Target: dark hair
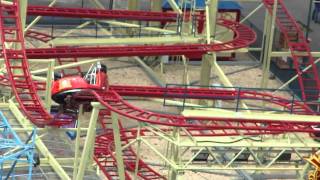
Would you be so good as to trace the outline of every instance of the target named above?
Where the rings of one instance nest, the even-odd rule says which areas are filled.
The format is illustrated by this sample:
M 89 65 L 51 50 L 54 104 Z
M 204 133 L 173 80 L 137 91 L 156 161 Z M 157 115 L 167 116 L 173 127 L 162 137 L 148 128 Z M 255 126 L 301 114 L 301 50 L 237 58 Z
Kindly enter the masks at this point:
M 107 73 L 107 66 L 105 64 L 101 64 L 101 68 L 100 71 L 106 73 Z

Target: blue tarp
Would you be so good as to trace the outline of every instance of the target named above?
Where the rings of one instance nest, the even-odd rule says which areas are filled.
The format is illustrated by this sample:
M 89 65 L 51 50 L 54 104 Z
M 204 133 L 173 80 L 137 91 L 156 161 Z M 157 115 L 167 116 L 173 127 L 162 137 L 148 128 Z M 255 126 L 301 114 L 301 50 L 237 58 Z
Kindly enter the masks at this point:
M 241 9 L 241 5 L 240 7 L 239 3 L 232 1 L 222 1 L 224 2 L 219 2 L 218 7 L 218 9 L 222 9 L 235 10 L 239 10 Z M 205 7 L 205 1 L 207 0 L 197 0 L 196 3 L 196 8 L 199 9 L 204 9 Z M 165 9 L 171 9 L 171 7 L 169 3 L 168 4 L 167 0 L 162 1 L 164 2 L 162 8 Z M 187 4 L 187 8 L 190 8 L 190 4 Z M 176 0 L 175 0 L 176 2 L 178 1 Z

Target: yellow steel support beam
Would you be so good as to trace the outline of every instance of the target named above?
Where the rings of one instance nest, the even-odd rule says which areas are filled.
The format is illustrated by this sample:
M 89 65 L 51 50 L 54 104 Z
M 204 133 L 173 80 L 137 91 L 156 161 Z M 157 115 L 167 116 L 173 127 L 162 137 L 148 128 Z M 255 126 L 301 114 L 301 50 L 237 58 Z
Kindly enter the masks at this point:
M 184 110 L 182 114 L 188 117 L 188 116 L 205 117 L 225 118 L 234 119 L 244 119 L 251 120 L 249 119 L 260 120 L 280 121 L 284 121 L 297 122 L 295 121 L 304 122 L 315 122 L 320 121 L 320 116 L 305 115 L 301 115 L 281 114 L 273 114 L 257 113 L 253 112 L 249 113 L 245 112 L 231 112 L 227 113 L 227 112 L 223 113 L 205 110 Z
M 37 16 L 24 30 L 24 32 L 27 32 L 31 27 L 32 29 L 32 25 L 33 26 L 38 22 L 41 20 L 42 16 Z M 54 6 L 57 1 L 58 0 L 54 0 L 47 6 L 50 7 Z
M 33 80 L 46 82 L 47 80 L 47 78 L 45 78 L 37 76 L 31 75 L 33 76 L 31 76 Z
M 209 0 L 208 7 L 209 14 L 207 18 L 208 19 L 209 19 L 210 32 L 206 32 L 209 33 L 211 38 L 215 36 L 217 23 L 215 22 L 217 22 L 218 6 L 218 0 Z
M 211 60 L 213 60 L 209 57 L 212 57 L 214 59 L 216 58 L 216 54 L 204 54 L 202 57 L 201 67 L 200 78 L 200 86 L 209 86 L 210 84 L 211 69 L 212 65 Z
M 51 96 L 51 91 L 52 85 L 54 74 L 54 69 L 53 69 L 55 64 L 55 60 L 53 59 L 49 62 L 48 67 L 46 85 L 45 102 L 45 106 L 47 109 L 49 113 L 51 108 L 52 103 Z
M 24 29 L 26 24 L 27 12 L 28 1 L 26 0 L 22 0 L 24 1 L 19 1 L 20 5 L 19 3 L 20 7 L 19 8 L 20 12 L 21 22 L 22 26 L 21 26 L 24 31 Z
M 76 137 L 75 144 L 75 156 L 74 156 L 75 158 L 73 172 L 73 180 L 76 180 L 77 175 L 78 171 L 79 160 L 80 156 L 80 141 L 81 125 L 80 123 L 82 120 L 86 120 L 83 117 L 83 105 L 80 105 L 79 110 L 78 120 L 77 125 Z
M 278 0 L 275 0 L 274 3 L 273 10 L 272 14 L 266 12 L 265 31 L 264 33 L 266 37 L 263 44 L 264 48 L 262 63 L 263 61 L 263 71 L 261 83 L 261 88 L 267 88 L 268 86 L 270 72 L 271 56 L 275 31 L 275 24 L 277 12 L 278 2 Z
M 68 31 L 58 36 L 62 37 L 65 37 L 73 33 L 78 30 L 83 28 L 91 24 L 93 22 L 89 21 L 87 21 L 79 25 L 75 28 Z M 45 44 L 49 44 L 50 45 L 52 40 L 48 42 Z M 58 39 L 60 38 L 55 38 Z M 42 47 L 44 46 L 39 46 Z
M 66 45 L 71 46 L 84 45 L 88 46 L 99 45 L 124 45 L 155 44 L 159 44 L 168 43 L 166 44 L 175 43 L 198 43 L 203 39 L 199 37 L 191 37 L 193 36 L 186 37 L 176 36 L 172 36 L 170 37 L 163 38 L 155 37 L 150 37 L 128 38 L 98 38 L 100 39 L 94 38 L 72 38 L 74 39 L 66 38 L 60 38 L 56 39 L 51 42 L 53 46 L 64 46 Z
M 85 142 L 83 149 L 78 171 L 77 178 L 75 179 L 83 179 L 86 168 L 89 164 L 87 163 L 91 160 L 89 158 L 91 157 L 90 153 L 94 151 L 92 150 L 94 147 L 96 126 L 99 112 L 99 103 L 94 102 L 90 104 L 94 107 L 93 108 L 92 113 L 90 119 L 89 125 Z
M 207 44 L 211 44 L 211 39 L 213 38 L 214 41 L 214 37 L 216 30 L 216 19 L 218 4 L 218 0 L 210 0 L 206 5 L 206 20 L 207 18 L 206 24 L 206 28 Z M 210 84 L 211 68 L 212 66 L 210 61 L 216 59 L 216 54 L 214 53 L 212 54 L 203 55 L 202 60 L 200 78 L 200 85 L 203 86 L 209 86 Z M 211 58 L 212 56 L 212 60 Z
M 125 180 L 124 162 L 123 158 L 121 138 L 120 131 L 119 123 L 118 114 L 111 112 L 111 116 L 112 122 L 113 132 L 115 145 L 116 159 L 118 172 L 120 180 Z
M 53 155 L 47 148 L 46 146 L 38 136 L 36 136 L 36 140 L 35 144 L 40 153 L 47 159 L 48 159 L 48 162 L 52 168 L 57 174 L 61 179 L 66 180 L 71 180 L 71 179 L 67 173 L 64 170 L 57 160 Z M 24 128 L 29 128 L 33 127 L 29 120 L 28 121 L 22 113 L 21 113 L 19 109 L 12 100 L 9 100 L 9 108 L 19 123 Z
M 31 131 L 34 129 L 30 128 L 13 128 L 14 131 L 19 132 L 24 132 Z M 77 131 L 78 128 L 56 128 L 58 129 L 54 129 L 57 131 Z M 37 132 L 44 132 L 48 130 L 45 128 L 37 128 Z M 88 130 L 88 128 L 80 128 L 80 131 L 83 132 L 87 132 Z M 2 108 L 1 106 L 0 108 Z
M 171 7 L 174 11 L 175 12 L 179 14 L 182 14 L 183 13 L 179 7 L 175 0 L 168 0 L 168 4 L 169 3 Z
M 113 21 L 101 20 L 103 21 L 98 21 L 100 22 L 109 24 L 115 26 L 123 27 L 136 28 L 140 28 L 140 25 L 136 24 L 129 23 L 123 22 Z M 151 31 L 152 32 L 156 32 L 172 34 L 176 34 L 176 31 L 164 29 L 152 27 L 141 27 L 141 30 Z

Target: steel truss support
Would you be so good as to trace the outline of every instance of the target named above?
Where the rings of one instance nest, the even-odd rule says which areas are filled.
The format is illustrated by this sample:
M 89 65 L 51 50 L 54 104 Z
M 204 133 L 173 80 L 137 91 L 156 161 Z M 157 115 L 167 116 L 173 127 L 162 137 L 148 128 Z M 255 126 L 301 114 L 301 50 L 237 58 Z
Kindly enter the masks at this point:
M 61 179 L 67 180 L 71 180 L 71 179 L 67 173 L 65 171 L 57 160 L 53 155 L 47 148 L 40 138 L 37 135 L 35 144 L 40 153 L 47 159 L 49 164 L 52 168 L 57 174 Z M 22 127 L 28 129 L 28 128 L 32 128 L 33 126 L 30 122 L 30 121 L 26 119 L 24 115 L 21 113 L 19 109 L 16 105 L 12 100 L 9 100 L 9 108 L 19 123 Z
M 302 170 L 305 164 L 304 157 L 311 154 L 314 148 L 319 148 L 320 144 L 311 138 L 307 138 L 298 134 L 291 134 L 268 136 L 263 138 L 259 137 L 241 136 L 221 137 L 199 136 L 192 136 L 186 132 L 183 128 L 174 128 L 164 131 L 158 127 L 147 123 L 140 124 L 137 130 L 138 134 L 136 138 L 130 138 L 126 146 L 121 146 L 120 142 L 125 140 L 115 138 L 125 137 L 125 131 L 119 131 L 117 115 L 113 113 L 113 123 L 114 137 L 116 145 L 116 150 L 115 154 L 121 154 L 122 150 L 137 143 L 137 158 L 135 161 L 135 175 L 138 170 L 138 162 L 140 158 L 140 149 L 142 144 L 157 155 L 163 161 L 168 165 L 170 171 L 169 176 L 170 179 L 179 179 L 184 171 L 188 171 L 199 172 L 205 170 L 232 170 L 236 171 L 243 177 L 250 180 L 252 173 L 263 171 L 277 171 L 277 170 L 294 172 Z M 155 139 L 159 140 L 161 144 L 170 144 L 168 156 L 163 154 L 164 149 L 158 149 L 153 143 Z M 208 153 L 208 160 L 203 160 L 199 163 L 198 154 Z M 125 169 L 122 165 L 123 161 L 122 157 L 117 157 L 118 168 Z M 282 161 L 287 163 L 286 167 L 281 166 Z M 259 154 L 265 154 L 264 158 L 260 158 Z M 118 169 L 119 173 L 123 170 Z M 205 114 L 204 110 L 201 114 Z M 247 163 L 241 163 L 245 161 Z M 249 156 L 252 158 L 247 158 Z
M 304 157 L 312 154 L 314 148 L 319 148 L 320 144 L 316 142 L 311 138 L 302 138 L 302 136 L 295 134 L 287 134 L 284 136 L 275 136 L 262 139 L 258 137 L 194 137 L 190 138 L 184 135 L 175 134 L 177 130 L 173 130 L 173 135 L 162 131 L 158 131 L 156 136 L 149 135 L 141 136 L 142 141 L 154 151 L 156 152 L 160 152 L 160 150 L 155 150 L 151 142 L 153 139 L 158 138 L 164 140 L 168 139 L 160 137 L 167 137 L 175 140 L 174 147 L 176 148 L 172 148 L 170 153 L 174 156 L 164 161 L 170 162 L 175 169 L 175 172 L 183 171 L 212 170 L 216 169 L 223 170 L 235 170 L 262 171 L 288 170 L 293 172 L 302 170 L 305 163 Z M 208 160 L 196 160 L 201 153 L 206 153 L 209 155 Z M 259 152 L 267 155 L 262 159 L 258 156 Z M 176 174 L 170 174 L 170 179 L 176 177 Z M 288 163 L 286 167 L 280 166 L 284 162 Z M 177 152 L 184 152 L 181 154 L 177 153 Z M 186 154 L 194 154 L 191 156 Z M 192 153 L 185 153 L 188 151 Z

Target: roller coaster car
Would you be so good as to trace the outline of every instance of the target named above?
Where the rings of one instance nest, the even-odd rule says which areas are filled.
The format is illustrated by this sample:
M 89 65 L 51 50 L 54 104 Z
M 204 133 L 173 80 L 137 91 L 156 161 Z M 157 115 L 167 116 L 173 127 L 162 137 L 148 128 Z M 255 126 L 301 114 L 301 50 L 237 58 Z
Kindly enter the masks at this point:
M 56 103 L 61 104 L 66 104 L 70 103 L 70 99 L 72 96 L 74 94 L 81 91 L 91 89 L 89 90 L 102 91 L 107 91 L 108 89 L 107 71 L 107 67 L 102 64 L 98 63 L 91 66 L 88 72 L 84 77 L 78 76 L 71 76 L 65 77 L 58 79 L 53 82 L 52 91 L 52 98 Z

